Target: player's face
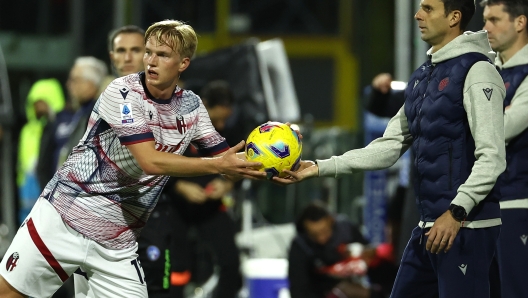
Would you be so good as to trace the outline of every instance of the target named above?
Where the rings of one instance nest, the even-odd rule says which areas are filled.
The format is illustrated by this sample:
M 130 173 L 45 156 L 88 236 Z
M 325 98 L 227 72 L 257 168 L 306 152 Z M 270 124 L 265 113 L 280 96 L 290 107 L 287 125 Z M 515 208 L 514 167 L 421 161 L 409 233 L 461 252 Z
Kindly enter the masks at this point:
M 174 89 L 178 81 L 180 73 L 184 71 L 189 66 L 190 60 L 188 57 L 182 58 L 179 53 L 167 45 L 163 45 L 158 42 L 155 37 L 151 37 L 146 41 L 145 53 L 143 59 L 145 70 L 146 83 L 160 90 L 171 89 L 170 92 Z
M 118 76 L 123 76 L 141 71 L 144 69 L 143 64 L 143 57 L 145 50 L 144 39 L 143 35 L 136 33 L 121 33 L 115 37 L 113 44 L 113 51 L 110 52 L 110 57 L 114 66 Z
M 449 14 L 446 18 L 444 11 L 444 3 L 440 0 L 421 0 L 420 7 L 415 15 L 421 34 L 421 39 L 433 46 L 441 45 L 445 43 L 445 38 L 449 28 Z
M 504 11 L 504 4 L 498 4 L 500 5 L 485 6 L 483 14 L 484 24 L 483 29 L 488 31 L 488 39 L 492 49 L 497 52 L 503 52 L 511 47 L 515 42 L 518 36 L 516 30 L 515 25 L 517 18 L 511 20 L 509 14 Z
M 333 233 L 333 218 L 329 216 L 317 221 L 313 221 L 307 220 L 304 223 L 305 229 L 310 239 L 316 243 L 321 245 L 325 245 L 330 239 Z

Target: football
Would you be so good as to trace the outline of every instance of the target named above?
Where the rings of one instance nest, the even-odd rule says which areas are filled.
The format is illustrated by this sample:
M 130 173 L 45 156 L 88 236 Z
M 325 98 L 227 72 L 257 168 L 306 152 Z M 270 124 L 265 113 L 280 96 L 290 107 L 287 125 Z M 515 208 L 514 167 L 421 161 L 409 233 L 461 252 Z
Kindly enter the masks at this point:
M 296 132 L 287 125 L 279 122 L 267 122 L 255 128 L 250 134 L 246 142 L 245 151 L 246 157 L 248 161 L 261 162 L 263 165 L 261 170 L 266 172 L 268 180 L 275 176 L 284 177 L 287 175 L 281 170 L 290 170 L 295 171 L 299 166 L 301 158 L 302 148 L 302 143 Z

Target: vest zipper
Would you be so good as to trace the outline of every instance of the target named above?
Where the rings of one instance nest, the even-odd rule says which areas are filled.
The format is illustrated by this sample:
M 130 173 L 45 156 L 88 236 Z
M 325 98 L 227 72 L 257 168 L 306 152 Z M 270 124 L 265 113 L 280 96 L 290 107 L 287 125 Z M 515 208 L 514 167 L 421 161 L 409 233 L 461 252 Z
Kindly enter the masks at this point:
M 426 219 L 424 214 L 424 210 L 420 193 L 421 179 L 419 175 L 418 183 L 418 187 L 417 194 L 420 206 L 421 212 L 421 216 L 423 223 L 421 229 L 421 233 L 419 242 L 420 246 L 422 244 L 422 240 L 425 233 Z M 418 125 L 420 136 L 421 134 L 421 127 L 420 123 L 422 115 L 422 105 L 424 100 L 426 96 L 427 89 L 431 79 L 432 73 L 434 69 L 434 64 L 433 66 L 432 62 L 430 66 L 431 68 L 428 75 L 427 76 L 427 85 L 424 93 L 421 100 L 422 102 L 420 106 L 420 108 L 418 112 Z M 420 143 L 418 143 L 416 153 L 418 155 Z M 416 173 L 418 176 L 419 174 L 417 170 Z M 418 166 L 417 162 L 416 164 L 416 168 Z M 414 157 L 417 158 L 418 156 Z

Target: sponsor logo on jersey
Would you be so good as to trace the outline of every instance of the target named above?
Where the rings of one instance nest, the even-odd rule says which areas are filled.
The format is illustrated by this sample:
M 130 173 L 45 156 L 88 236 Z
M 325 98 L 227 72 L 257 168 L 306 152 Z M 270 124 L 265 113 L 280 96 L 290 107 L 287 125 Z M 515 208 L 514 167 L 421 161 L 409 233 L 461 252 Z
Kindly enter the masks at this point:
M 127 87 L 123 87 L 120 89 L 119 90 L 123 98 L 123 99 L 127 99 L 126 98 L 129 92 L 129 89 Z
M 18 261 L 20 257 L 18 252 L 14 252 L 8 259 L 6 263 L 6 269 L 8 272 L 12 271 L 16 268 L 17 264 Z
M 160 256 L 160 251 L 158 247 L 153 245 L 147 247 L 147 256 L 150 261 L 157 261 Z
M 131 103 L 126 103 L 120 104 L 120 106 L 121 120 L 123 124 L 131 123 L 135 122 L 134 121 L 132 113 L 132 108 Z
M 175 146 L 173 145 L 166 145 L 156 142 L 155 146 L 155 150 L 159 151 L 164 152 L 172 153 L 178 150 L 181 146 L 183 142 L 182 142 Z

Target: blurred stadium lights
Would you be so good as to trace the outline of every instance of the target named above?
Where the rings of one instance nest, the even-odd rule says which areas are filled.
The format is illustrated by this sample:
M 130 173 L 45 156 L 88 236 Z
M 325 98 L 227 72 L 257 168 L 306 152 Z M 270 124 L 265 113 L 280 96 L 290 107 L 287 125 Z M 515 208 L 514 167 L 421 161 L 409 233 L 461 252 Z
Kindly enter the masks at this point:
M 407 82 L 401 81 L 392 81 L 391 84 L 391 89 L 396 90 L 404 90 L 406 88 L 407 84 Z

